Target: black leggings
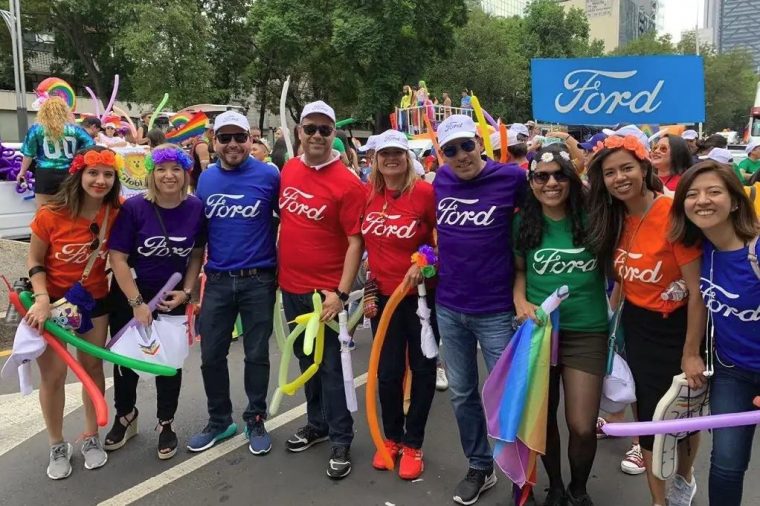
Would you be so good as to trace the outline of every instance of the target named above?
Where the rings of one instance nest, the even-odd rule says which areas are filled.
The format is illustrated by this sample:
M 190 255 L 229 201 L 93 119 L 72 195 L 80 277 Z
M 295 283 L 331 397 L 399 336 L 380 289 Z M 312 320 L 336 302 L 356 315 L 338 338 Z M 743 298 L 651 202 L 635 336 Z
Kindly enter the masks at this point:
M 378 372 L 379 398 L 381 406 L 384 432 L 387 439 L 414 448 L 422 448 L 425 428 L 435 391 L 437 358 L 428 359 L 423 355 L 420 342 L 421 332 L 420 320 L 416 313 L 417 307 L 417 296 L 411 296 L 404 299 L 399 305 L 390 322 L 380 357 Z M 403 410 L 404 394 L 403 387 L 407 356 L 407 351 L 412 378 L 410 406 L 405 417 Z M 434 294 L 428 293 L 427 302 L 432 311 L 431 323 L 437 343 L 441 343 L 434 310 Z M 371 320 L 374 335 L 389 297 L 380 295 L 378 302 L 378 315 Z
M 114 364 L 114 401 L 117 417 L 127 416 L 134 410 L 137 399 L 137 387 L 139 376 L 131 369 Z M 173 419 L 177 410 L 182 378 L 182 370 L 178 369 L 176 376 L 156 376 L 155 380 L 157 393 L 157 417 L 159 421 L 165 421 Z M 110 295 L 110 301 L 112 309 L 109 322 L 110 335 L 113 336 L 133 318 L 133 311 L 116 281 L 112 279 Z M 180 305 L 168 314 L 173 315 L 181 315 L 185 313 L 185 305 Z M 156 293 L 140 291 L 146 301 L 151 299 Z
M 551 367 L 547 429 L 546 454 L 541 457 L 550 481 L 550 488 L 564 488 L 561 471 L 561 453 L 557 414 L 560 397 L 559 385 L 561 376 L 564 389 L 565 405 L 565 416 L 569 431 L 568 457 L 570 462 L 571 475 L 570 490 L 576 497 L 586 493 L 586 485 L 594 460 L 597 446 L 596 431 L 596 420 L 602 388 L 603 377 L 564 366 Z

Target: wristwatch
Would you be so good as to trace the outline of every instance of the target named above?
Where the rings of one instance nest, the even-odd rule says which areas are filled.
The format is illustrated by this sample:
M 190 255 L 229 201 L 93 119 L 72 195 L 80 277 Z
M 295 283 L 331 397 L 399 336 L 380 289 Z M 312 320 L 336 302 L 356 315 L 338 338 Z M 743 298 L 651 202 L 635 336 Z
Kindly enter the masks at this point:
M 134 308 L 144 304 L 144 300 L 140 294 L 139 294 L 134 298 L 127 298 L 128 303 L 131 308 Z
M 344 304 L 348 301 L 349 297 L 349 294 L 341 291 L 338 287 L 334 291 L 334 292 Z
M 192 291 L 188 289 L 183 289 L 183 293 L 184 293 L 186 297 L 184 303 L 186 304 L 190 302 L 192 297 Z

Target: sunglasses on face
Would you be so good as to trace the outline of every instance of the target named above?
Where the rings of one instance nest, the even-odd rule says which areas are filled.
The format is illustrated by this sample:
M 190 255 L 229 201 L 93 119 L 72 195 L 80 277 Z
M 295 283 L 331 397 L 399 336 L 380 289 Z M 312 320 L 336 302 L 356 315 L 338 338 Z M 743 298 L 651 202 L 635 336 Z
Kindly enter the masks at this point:
M 221 144 L 228 144 L 234 139 L 237 144 L 242 144 L 247 141 L 249 137 L 249 133 L 233 133 L 235 134 L 228 133 L 223 134 L 216 134 L 216 140 Z
M 334 130 L 332 126 L 328 125 L 324 125 L 306 124 L 301 127 L 304 133 L 309 136 L 314 135 L 318 130 L 322 137 L 327 137 L 331 135 Z
M 100 245 L 100 240 L 98 235 L 100 231 L 98 223 L 91 223 L 89 228 L 91 233 L 93 234 L 94 238 L 89 247 L 92 252 L 98 249 Z
M 445 157 L 452 158 L 457 154 L 460 149 L 467 153 L 471 153 L 476 149 L 477 145 L 476 141 L 473 139 L 469 139 L 457 145 L 448 145 L 441 149 Z
M 530 174 L 531 180 L 539 184 L 544 185 L 548 183 L 551 177 L 554 177 L 554 180 L 558 183 L 567 182 L 569 179 L 568 175 L 561 171 L 545 172 L 531 172 Z

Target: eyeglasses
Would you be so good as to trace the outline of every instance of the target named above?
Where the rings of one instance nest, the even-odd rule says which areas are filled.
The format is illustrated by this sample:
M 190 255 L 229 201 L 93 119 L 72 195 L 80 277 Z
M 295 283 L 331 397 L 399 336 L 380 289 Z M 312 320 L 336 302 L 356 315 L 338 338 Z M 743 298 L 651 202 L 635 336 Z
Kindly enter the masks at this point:
M 473 152 L 477 148 L 477 144 L 474 139 L 469 139 L 457 145 L 448 145 L 441 149 L 445 157 L 452 158 L 458 153 L 459 149 L 467 153 Z
M 308 124 L 300 126 L 305 134 L 310 136 L 315 134 L 318 130 L 322 137 L 327 137 L 331 135 L 334 130 L 333 126 L 327 125 L 323 125 Z
M 666 153 L 669 151 L 669 147 L 665 145 L 657 145 L 659 146 L 655 146 L 652 148 L 652 152 L 661 152 Z
M 98 236 L 100 230 L 98 224 L 94 222 L 90 224 L 89 230 L 93 234 L 94 238 L 89 247 L 92 252 L 98 249 L 100 245 L 100 240 Z
M 249 138 L 249 133 L 227 133 L 223 134 L 217 134 L 215 137 L 217 141 L 221 144 L 228 144 L 234 139 L 237 144 L 242 144 L 246 142 Z
M 557 183 L 567 182 L 569 179 L 568 175 L 560 170 L 559 171 L 547 172 L 544 171 L 540 172 L 531 171 L 530 176 L 531 180 L 539 184 L 543 185 L 547 184 L 552 176 Z

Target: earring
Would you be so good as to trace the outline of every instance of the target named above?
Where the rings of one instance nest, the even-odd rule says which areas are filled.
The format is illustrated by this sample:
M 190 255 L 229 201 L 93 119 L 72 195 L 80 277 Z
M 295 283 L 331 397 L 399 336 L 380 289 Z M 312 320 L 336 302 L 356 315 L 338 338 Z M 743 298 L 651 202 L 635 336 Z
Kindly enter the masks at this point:
M 731 212 L 737 211 L 738 210 L 738 206 L 739 205 L 735 206 L 731 209 Z

